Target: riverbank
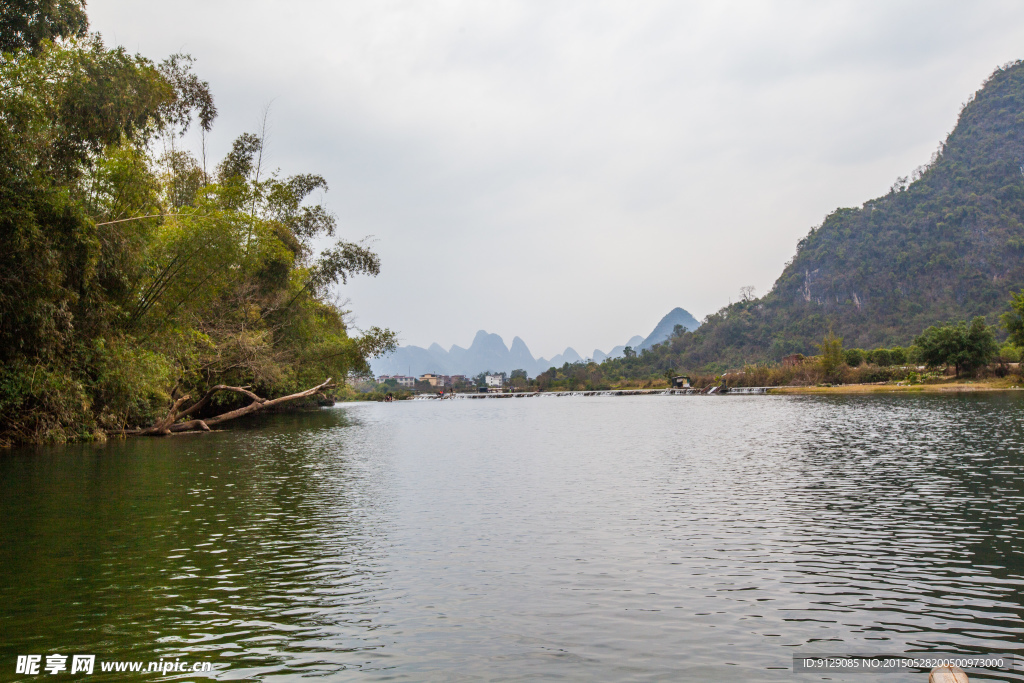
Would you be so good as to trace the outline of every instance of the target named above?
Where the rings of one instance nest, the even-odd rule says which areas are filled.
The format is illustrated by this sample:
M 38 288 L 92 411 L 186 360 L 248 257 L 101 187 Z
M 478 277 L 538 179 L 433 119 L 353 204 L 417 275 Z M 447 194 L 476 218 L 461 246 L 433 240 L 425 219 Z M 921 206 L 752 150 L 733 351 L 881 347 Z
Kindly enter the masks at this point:
M 760 387 L 745 387 L 741 386 L 725 388 L 718 386 L 675 388 L 665 386 L 652 388 L 644 387 L 618 387 L 610 389 L 562 391 L 513 391 L 494 393 L 452 393 L 441 396 L 434 394 L 407 395 L 406 400 L 473 399 L 524 398 L 529 397 L 663 395 L 723 395 L 732 394 L 755 395 L 795 395 L 903 393 L 908 394 L 935 393 L 967 393 L 1017 391 L 1021 389 L 1019 376 L 985 380 L 953 380 L 911 384 L 899 382 L 884 382 L 825 386 L 821 385 Z
M 854 384 L 830 386 L 790 386 L 769 388 L 766 393 L 776 395 L 811 394 L 859 394 L 884 393 L 966 393 L 1021 390 L 1018 377 L 987 380 L 962 380 L 916 384 L 896 383 Z

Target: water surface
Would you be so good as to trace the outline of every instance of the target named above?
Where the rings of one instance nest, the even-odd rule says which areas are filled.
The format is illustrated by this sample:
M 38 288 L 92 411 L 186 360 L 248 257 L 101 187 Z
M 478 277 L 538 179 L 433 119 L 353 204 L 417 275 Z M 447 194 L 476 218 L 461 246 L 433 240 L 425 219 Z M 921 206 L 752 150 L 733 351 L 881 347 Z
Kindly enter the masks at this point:
M 1024 400 L 1014 395 L 862 397 L 612 397 L 351 404 L 310 414 L 274 416 L 221 433 L 1 453 L 0 471 L 0 680 L 12 680 L 18 653 L 96 653 L 100 659 L 213 661 L 223 679 L 448 680 L 538 679 L 791 681 L 824 678 L 790 671 L 793 652 L 1008 652 L 1022 654 Z M 921 674 L 907 672 L 871 680 L 921 681 Z M 831 675 L 830 680 L 866 680 L 862 675 Z

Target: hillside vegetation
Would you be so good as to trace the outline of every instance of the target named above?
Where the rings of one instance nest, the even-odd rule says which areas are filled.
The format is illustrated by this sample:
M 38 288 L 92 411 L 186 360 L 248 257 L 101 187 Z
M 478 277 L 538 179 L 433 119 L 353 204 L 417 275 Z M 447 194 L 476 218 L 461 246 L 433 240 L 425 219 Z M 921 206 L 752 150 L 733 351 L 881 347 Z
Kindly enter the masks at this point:
M 909 344 L 922 330 L 936 323 L 984 316 L 991 324 L 1009 307 L 1010 292 L 1024 288 L 1024 63 L 1016 62 L 996 70 L 962 110 L 957 125 L 928 164 L 917 171 L 912 179 L 900 178 L 888 193 L 857 208 L 838 208 L 799 242 L 796 254 L 765 297 L 744 299 L 708 316 L 698 331 L 682 334 L 652 350 L 643 363 L 645 371 L 736 367 L 748 362 L 775 361 L 791 353 L 813 354 L 817 343 L 831 330 L 849 346 L 868 348 Z

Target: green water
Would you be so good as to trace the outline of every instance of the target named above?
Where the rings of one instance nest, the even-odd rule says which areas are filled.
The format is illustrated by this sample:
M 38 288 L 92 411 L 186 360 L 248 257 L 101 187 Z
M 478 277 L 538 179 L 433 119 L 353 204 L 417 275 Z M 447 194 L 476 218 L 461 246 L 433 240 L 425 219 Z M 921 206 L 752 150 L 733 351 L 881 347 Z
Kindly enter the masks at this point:
M 210 661 L 213 676 L 226 679 L 432 680 L 553 679 L 581 680 L 793 680 L 793 652 L 1005 652 L 1022 654 L 1024 402 L 1015 395 L 955 397 L 605 397 L 349 405 L 301 415 L 275 416 L 215 434 L 12 451 L 0 457 L 0 680 L 39 680 L 14 672 L 18 654 L 95 654 L 98 661 Z M 86 680 L 138 680 L 147 674 L 100 673 Z M 925 681 L 918 672 L 878 677 L 878 681 Z M 1021 674 L 990 672 L 971 677 L 1022 680 Z

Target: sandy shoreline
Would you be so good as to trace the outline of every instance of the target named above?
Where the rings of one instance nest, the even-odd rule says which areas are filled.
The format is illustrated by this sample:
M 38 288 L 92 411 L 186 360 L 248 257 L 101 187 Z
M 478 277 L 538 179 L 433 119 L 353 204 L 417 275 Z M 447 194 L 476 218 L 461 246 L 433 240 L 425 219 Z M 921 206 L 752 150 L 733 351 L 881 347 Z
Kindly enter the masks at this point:
M 876 393 L 967 393 L 1001 391 L 1020 391 L 1021 387 L 1003 380 L 988 381 L 905 385 L 889 384 L 865 384 L 845 385 L 826 387 L 810 386 L 773 387 L 768 389 L 768 393 L 773 395 L 786 394 L 853 394 Z

